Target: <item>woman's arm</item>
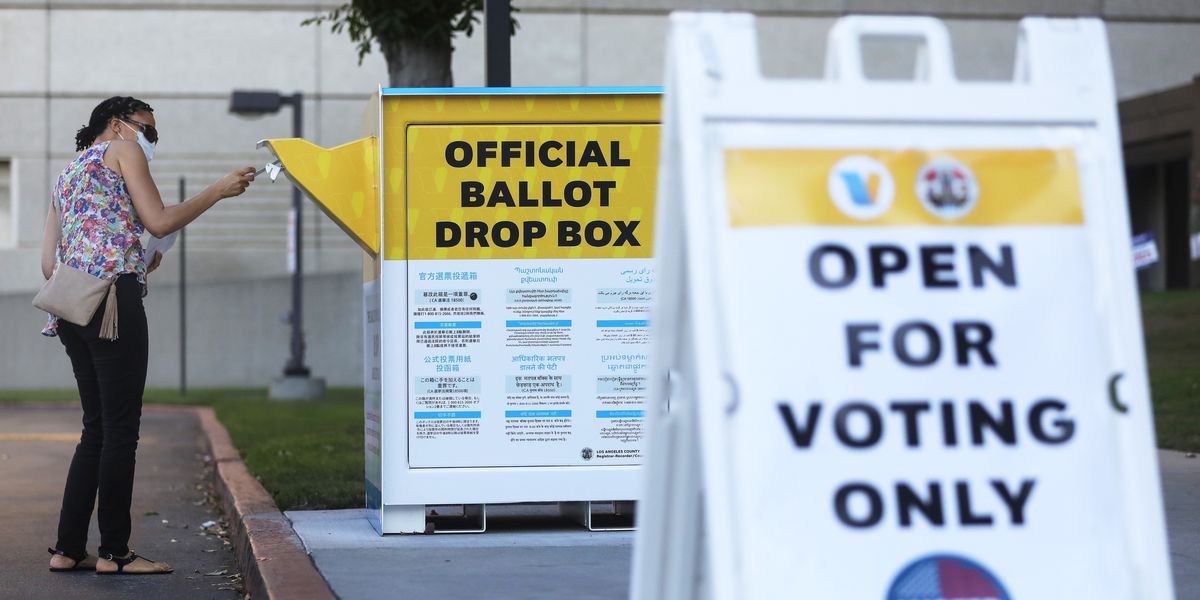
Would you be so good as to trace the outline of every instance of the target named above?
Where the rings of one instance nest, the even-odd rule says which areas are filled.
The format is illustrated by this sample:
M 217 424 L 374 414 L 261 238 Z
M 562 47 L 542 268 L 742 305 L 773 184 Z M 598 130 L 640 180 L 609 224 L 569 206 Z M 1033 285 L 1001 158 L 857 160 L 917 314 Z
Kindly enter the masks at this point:
M 44 227 L 41 261 L 41 268 L 44 276 L 47 280 L 52 276 L 56 260 L 56 249 L 61 231 L 57 209 L 56 211 L 53 201 L 50 206 Z
M 247 167 L 226 175 L 183 203 L 165 206 L 149 171 L 148 162 L 140 148 L 133 142 L 111 141 L 107 150 L 105 162 L 111 164 L 116 163 L 118 171 L 124 178 L 139 219 L 149 233 L 160 238 L 181 229 L 224 198 L 240 195 L 253 179 L 254 167 Z

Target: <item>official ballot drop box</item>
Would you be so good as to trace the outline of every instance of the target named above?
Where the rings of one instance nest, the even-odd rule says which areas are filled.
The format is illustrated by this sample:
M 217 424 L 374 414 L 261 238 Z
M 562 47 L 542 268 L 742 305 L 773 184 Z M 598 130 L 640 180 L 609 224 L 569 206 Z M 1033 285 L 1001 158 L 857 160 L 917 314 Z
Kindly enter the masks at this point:
M 366 493 L 371 522 L 381 534 L 446 530 L 427 507 L 456 504 L 457 530 L 483 530 L 487 503 L 563 502 L 565 511 L 592 527 L 592 502 L 610 518 L 630 514 L 639 494 L 648 364 L 648 319 L 655 276 L 652 261 L 660 108 L 658 88 L 381 89 L 369 107 L 364 123 L 374 135 L 327 150 L 300 139 L 263 140 L 284 168 L 284 172 L 365 250 L 363 291 Z

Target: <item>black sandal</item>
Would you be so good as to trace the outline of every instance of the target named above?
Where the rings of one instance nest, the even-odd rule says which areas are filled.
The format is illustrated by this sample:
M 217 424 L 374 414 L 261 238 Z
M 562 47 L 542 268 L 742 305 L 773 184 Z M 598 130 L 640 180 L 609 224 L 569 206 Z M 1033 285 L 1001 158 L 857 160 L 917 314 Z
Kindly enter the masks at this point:
M 143 575 L 166 574 L 173 573 L 173 569 L 162 571 L 135 572 L 125 573 L 123 568 L 140 558 L 152 563 L 158 562 L 145 557 L 143 557 L 131 551 L 129 556 L 123 558 L 117 557 L 110 553 L 106 556 L 99 557 L 117 564 L 117 571 L 104 571 L 96 570 L 97 575 L 112 575 L 116 574 L 133 575 Z
M 53 556 L 56 555 L 71 559 L 75 561 L 75 563 L 72 567 L 66 568 L 59 568 L 51 567 L 48 569 L 52 572 L 68 572 L 80 570 L 91 570 L 95 567 L 80 567 L 81 563 L 89 557 L 85 552 L 83 557 L 77 559 L 66 554 L 65 551 L 59 550 L 52 548 L 47 548 L 48 553 Z

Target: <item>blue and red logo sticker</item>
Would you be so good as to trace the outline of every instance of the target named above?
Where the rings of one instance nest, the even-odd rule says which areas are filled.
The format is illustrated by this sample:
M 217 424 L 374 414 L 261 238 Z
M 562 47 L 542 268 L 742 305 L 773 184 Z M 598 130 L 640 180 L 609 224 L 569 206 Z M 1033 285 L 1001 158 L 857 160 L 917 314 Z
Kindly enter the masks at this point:
M 907 566 L 894 578 L 885 600 L 1012 600 L 1003 585 L 989 570 L 978 563 L 960 556 L 948 555 L 933 555 L 918 559 Z

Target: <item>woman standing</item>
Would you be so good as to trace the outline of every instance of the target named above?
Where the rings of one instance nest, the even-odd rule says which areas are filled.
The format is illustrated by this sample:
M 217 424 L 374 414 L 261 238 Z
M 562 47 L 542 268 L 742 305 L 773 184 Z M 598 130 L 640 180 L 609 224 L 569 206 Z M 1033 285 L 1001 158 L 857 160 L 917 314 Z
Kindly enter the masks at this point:
M 98 573 L 149 574 L 172 572 L 171 566 L 135 555 L 128 546 L 131 529 L 130 511 L 136 451 L 148 358 L 148 330 L 143 304 L 146 274 L 158 267 L 161 253 L 147 261 L 138 237 L 145 231 L 160 238 L 182 228 L 224 198 L 240 195 L 254 178 L 253 166 L 228 174 L 188 201 L 165 207 L 148 169 L 158 138 L 152 107 L 132 97 L 112 97 L 100 103 L 75 138 L 79 155 L 63 171 L 55 186 L 45 227 L 41 267 L 48 280 L 58 262 L 104 277 L 116 277 L 118 337 L 112 340 L 100 338 L 101 318 L 106 309 L 103 302 L 85 327 L 51 316 L 42 334 L 60 339 L 72 364 L 83 410 L 83 432 L 68 471 L 55 547 L 50 549 L 52 571 L 95 569 Z M 88 556 L 85 548 L 90 519 L 98 495 L 97 516 L 101 538 L 97 557 Z

